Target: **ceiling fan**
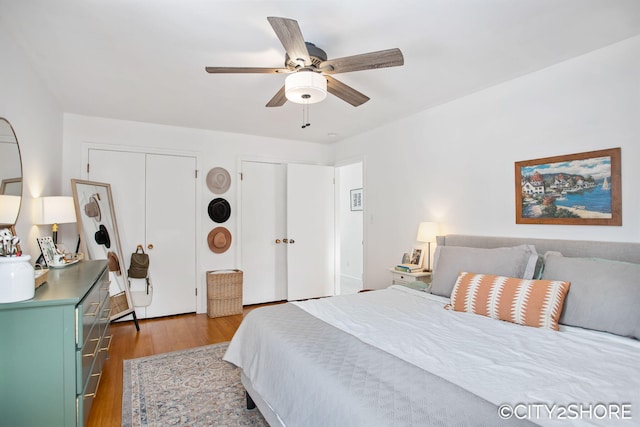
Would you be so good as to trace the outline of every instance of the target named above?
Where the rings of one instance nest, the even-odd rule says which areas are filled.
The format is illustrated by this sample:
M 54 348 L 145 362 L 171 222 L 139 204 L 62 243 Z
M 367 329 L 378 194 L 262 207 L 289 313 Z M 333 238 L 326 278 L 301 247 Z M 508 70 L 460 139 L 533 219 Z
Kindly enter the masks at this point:
M 214 74 L 240 73 L 288 74 L 285 84 L 265 106 L 270 107 L 278 107 L 284 105 L 287 100 L 302 104 L 309 104 L 322 101 L 328 92 L 354 106 L 358 106 L 368 101 L 370 98 L 349 86 L 332 77 L 331 75 L 341 73 L 371 69 L 399 66 L 404 65 L 404 60 L 401 50 L 396 48 L 328 60 L 325 52 L 314 44 L 305 41 L 297 22 L 292 19 L 277 17 L 267 17 L 268 21 L 286 50 L 284 68 L 238 67 L 205 67 L 206 72 Z

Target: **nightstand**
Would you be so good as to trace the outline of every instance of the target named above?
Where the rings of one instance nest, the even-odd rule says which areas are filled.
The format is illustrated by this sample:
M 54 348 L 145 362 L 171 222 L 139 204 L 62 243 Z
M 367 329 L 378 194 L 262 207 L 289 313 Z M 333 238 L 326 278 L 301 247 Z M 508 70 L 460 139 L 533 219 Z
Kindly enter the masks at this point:
M 403 285 L 415 289 L 421 290 L 425 290 L 429 288 L 430 284 L 431 276 L 431 272 L 417 272 L 411 273 L 407 272 L 403 272 L 390 268 L 389 270 L 392 274 L 392 284 Z

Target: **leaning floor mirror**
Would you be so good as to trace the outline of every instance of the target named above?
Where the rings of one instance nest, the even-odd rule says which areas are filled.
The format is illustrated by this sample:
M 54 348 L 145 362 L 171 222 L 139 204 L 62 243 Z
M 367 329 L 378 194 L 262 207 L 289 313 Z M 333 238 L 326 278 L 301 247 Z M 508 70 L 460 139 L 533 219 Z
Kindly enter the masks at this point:
M 128 284 L 128 280 L 117 225 L 110 184 L 83 180 L 72 179 L 71 183 L 81 244 L 81 252 L 85 253 L 88 259 L 104 259 L 108 261 L 109 269 L 110 283 L 111 322 L 131 314 L 135 323 L 136 328 L 139 332 L 139 327 Z

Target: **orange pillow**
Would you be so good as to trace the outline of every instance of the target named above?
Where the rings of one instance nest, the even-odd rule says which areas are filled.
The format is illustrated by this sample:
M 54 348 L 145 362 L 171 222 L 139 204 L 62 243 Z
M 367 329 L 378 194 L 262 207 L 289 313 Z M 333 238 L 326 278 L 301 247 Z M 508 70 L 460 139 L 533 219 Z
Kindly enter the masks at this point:
M 558 330 L 558 322 L 566 296 L 570 286 L 570 282 L 549 280 L 532 280 L 476 273 L 462 272 L 458 277 L 451 295 L 451 303 L 444 308 L 457 311 L 473 313 L 522 325 Z

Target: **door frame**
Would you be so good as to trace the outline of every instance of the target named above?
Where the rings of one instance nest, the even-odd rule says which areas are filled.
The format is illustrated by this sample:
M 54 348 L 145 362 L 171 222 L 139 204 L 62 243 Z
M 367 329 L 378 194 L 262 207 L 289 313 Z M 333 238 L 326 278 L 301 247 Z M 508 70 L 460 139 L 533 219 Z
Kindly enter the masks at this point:
M 238 157 L 236 170 L 238 171 L 236 178 L 240 181 L 242 169 L 242 162 L 256 162 L 286 164 L 290 163 L 311 165 L 332 166 L 335 170 L 339 167 L 355 163 L 362 163 L 362 169 L 363 195 L 366 201 L 366 156 L 360 155 L 347 158 L 331 164 L 316 162 L 291 160 L 280 157 L 270 157 L 246 155 Z M 337 192 L 334 196 L 334 294 L 340 271 L 339 246 L 338 232 L 339 227 L 337 206 Z M 242 234 L 243 230 L 241 216 L 239 213 L 237 216 L 237 240 L 235 256 L 239 270 L 243 268 L 242 263 Z M 367 266 L 366 245 L 367 225 L 366 214 L 367 210 L 365 202 L 363 209 L 363 273 L 362 278 L 363 284 L 366 283 Z M 242 186 L 240 184 L 236 186 L 236 197 L 238 208 L 238 212 L 242 212 Z M 335 188 L 336 192 L 339 190 Z
M 362 249 L 363 247 L 362 259 L 363 264 L 362 279 L 363 287 L 366 282 L 367 276 L 367 239 L 367 225 L 369 221 L 367 221 L 367 202 L 366 161 L 366 156 L 362 155 L 358 155 L 341 160 L 334 164 L 335 169 L 357 163 L 362 163 L 362 177 L 363 199 L 365 202 L 363 205 L 363 242 Z M 336 185 L 335 189 L 336 193 L 334 197 L 335 201 L 335 243 L 335 272 L 336 278 L 335 282 L 337 287 L 341 273 L 340 264 L 340 246 L 339 232 L 340 228 L 339 213 L 339 204 L 336 202 L 340 199 L 338 193 L 340 189 Z
M 206 271 L 201 264 L 200 252 L 208 248 L 205 246 L 206 242 L 200 243 L 198 237 L 202 235 L 202 215 L 198 213 L 202 202 L 202 182 L 203 180 L 201 167 L 202 161 L 202 155 L 200 151 L 180 150 L 165 149 L 142 146 L 128 146 L 113 144 L 104 144 L 89 142 L 81 142 L 81 149 L 82 153 L 81 172 L 82 179 L 87 179 L 89 175 L 87 169 L 87 165 L 89 161 L 89 150 L 93 149 L 100 150 L 107 150 L 149 154 L 194 157 L 196 162 L 197 179 L 195 179 L 195 205 L 196 209 L 195 222 L 195 231 L 194 242 L 195 246 L 196 284 L 197 295 L 196 300 L 196 313 L 207 313 L 207 298 Z
M 236 197 L 238 209 L 238 214 L 236 218 L 237 224 L 237 228 L 236 232 L 237 236 L 235 247 L 235 258 L 237 261 L 238 269 L 243 270 L 242 259 L 242 236 L 243 230 L 242 217 L 241 213 L 243 208 L 242 205 L 242 187 L 241 183 L 242 163 L 245 162 L 257 162 L 264 163 L 285 164 L 283 165 L 292 164 L 310 165 L 321 166 L 330 166 L 335 168 L 336 165 L 319 162 L 314 162 L 306 160 L 297 160 L 287 159 L 280 157 L 274 157 L 250 155 L 242 155 L 237 157 L 237 174 L 236 178 L 239 184 L 236 187 Z M 334 278 L 334 292 L 335 290 L 335 276 Z M 334 231 L 334 238 L 335 236 L 335 229 Z

